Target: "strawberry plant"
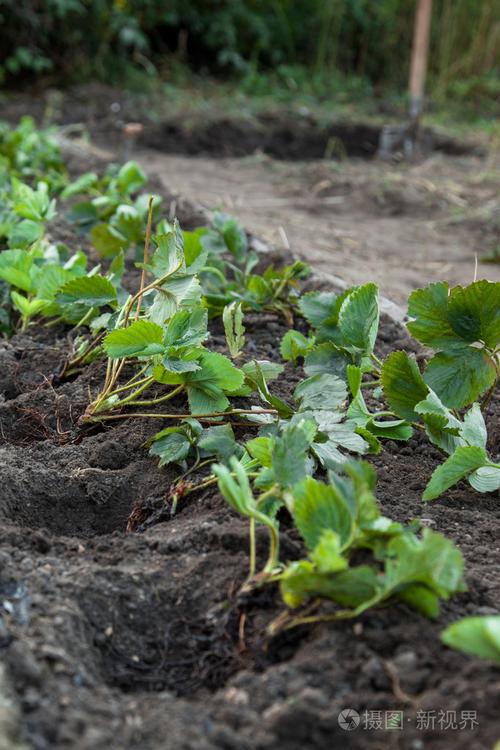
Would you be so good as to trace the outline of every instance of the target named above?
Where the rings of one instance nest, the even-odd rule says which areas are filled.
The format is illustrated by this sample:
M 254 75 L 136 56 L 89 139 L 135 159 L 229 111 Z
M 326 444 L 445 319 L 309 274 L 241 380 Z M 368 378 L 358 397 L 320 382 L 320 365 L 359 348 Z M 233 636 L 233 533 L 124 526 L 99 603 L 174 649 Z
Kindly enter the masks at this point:
M 51 189 L 59 189 L 67 182 L 66 169 L 59 148 L 51 137 L 51 130 L 38 130 L 32 117 L 24 116 L 17 127 L 13 128 L 5 122 L 0 122 L 0 188 L 5 187 L 12 177 L 31 184 L 41 180 L 48 184 Z
M 381 515 L 374 494 L 376 478 L 370 466 L 361 462 L 344 463 L 342 474 L 330 472 L 328 484 L 308 476 L 299 477 L 287 488 L 275 486 L 255 498 L 244 469 L 236 458 L 231 458 L 230 469 L 223 465 L 215 465 L 214 470 L 219 479 L 219 489 L 230 505 L 241 514 L 269 528 L 271 541 L 269 559 L 256 581 L 261 583 L 278 581 L 285 604 L 290 608 L 269 626 L 270 634 L 303 624 L 357 617 L 367 610 L 392 600 L 399 600 L 428 617 L 435 617 L 439 612 L 439 601 L 465 590 L 462 556 L 458 549 L 442 535 L 427 529 L 419 535 L 415 525 L 407 527 Z M 280 566 L 276 512 L 281 505 L 286 507 L 308 550 L 309 557 Z M 255 559 L 254 530 L 251 534 L 250 574 L 255 575 L 252 564 Z M 333 611 L 323 609 L 326 599 L 335 604 Z M 298 451 L 295 458 L 299 464 L 300 458 Z
M 201 248 L 198 257 L 191 253 L 186 257 L 182 233 L 176 223 L 168 233 L 154 237 L 157 248 L 149 260 L 146 242 L 141 287 L 137 293 L 128 297 L 110 324 L 110 329 L 102 342 L 108 358 L 108 373 L 102 390 L 88 408 L 85 418 L 113 419 L 111 412 L 124 407 L 153 407 L 183 393 L 187 398 L 190 414 L 208 418 L 224 414 L 230 405 L 228 396 L 235 395 L 244 383 L 245 373 L 234 365 L 222 354 L 208 351 L 204 345 L 208 335 L 206 311 L 200 303 L 201 292 L 197 272 L 204 258 Z M 126 362 L 138 362 L 138 372 L 124 385 L 118 386 L 118 377 Z M 153 384 L 164 388 L 161 395 L 146 399 L 141 396 Z M 179 414 L 151 414 L 151 417 L 165 419 L 181 419 Z M 145 283 L 145 273 L 153 275 L 153 282 Z M 230 413 L 245 413 L 245 410 L 237 409 Z
M 251 273 L 259 261 L 257 254 L 249 249 L 248 239 L 239 222 L 233 217 L 217 212 L 213 216 L 211 228 L 200 227 L 193 232 L 184 232 L 186 246 L 199 252 L 202 247 L 206 253 L 206 263 L 200 271 L 200 277 L 208 310 L 211 316 L 220 315 L 225 307 L 234 302 L 240 302 L 244 310 L 259 312 L 269 312 L 283 315 L 291 326 L 293 319 L 292 311 L 298 298 L 296 292 L 298 281 L 307 277 L 311 271 L 306 264 L 298 261 L 276 270 L 271 264 L 262 274 Z
M 426 383 L 439 397 L 446 406 L 452 408 L 466 407 L 483 395 L 493 392 L 499 377 L 500 345 L 500 284 L 482 280 L 473 283 L 466 287 L 458 286 L 450 289 L 446 282 L 439 282 L 413 292 L 408 300 L 408 314 L 412 320 L 407 325 L 409 331 L 416 339 L 437 352 L 427 364 L 423 377 Z
M 2 199 L 3 207 L 0 213 L 0 237 L 10 248 L 26 248 L 44 238 L 47 224 L 56 216 L 56 203 L 49 193 L 48 183 L 41 181 L 37 183 L 36 189 L 12 176 L 10 184 L 7 188 L 3 190 Z
M 85 195 L 85 200 L 74 203 L 67 215 L 69 221 L 78 225 L 80 229 L 90 231 L 91 240 L 100 257 L 109 259 L 130 248 L 137 250 L 144 244 L 150 198 L 146 193 L 137 194 L 146 182 L 146 177 L 136 162 L 130 161 L 119 168 L 115 166 L 109 167 L 105 175 L 100 179 L 96 173 L 86 173 L 65 187 L 61 195 L 62 200 Z M 155 218 L 160 202 L 160 197 L 154 196 L 153 201 Z
M 437 394 L 428 386 L 420 372 L 415 361 L 406 352 L 393 352 L 385 361 L 382 370 L 382 380 L 385 398 L 394 412 L 402 418 L 424 430 L 430 441 L 449 456 L 444 463 L 436 468 L 423 494 L 423 500 L 433 500 L 461 479 L 466 478 L 474 489 L 480 492 L 490 492 L 500 487 L 500 464 L 493 462 L 486 451 L 487 433 L 485 422 L 479 404 L 475 402 L 462 418 L 456 413 L 445 406 Z
M 305 373 L 310 376 L 327 373 L 333 374 L 347 381 L 347 367 L 352 364 L 358 367 L 362 375 L 371 374 L 370 380 L 363 383 L 361 387 L 375 387 L 379 385 L 380 367 L 381 363 L 374 351 L 378 331 L 379 317 L 378 287 L 373 283 L 352 287 L 339 294 L 332 292 L 310 292 L 303 295 L 298 302 L 298 308 L 312 330 L 307 337 L 295 330 L 288 331 L 281 343 L 280 350 L 284 359 L 295 362 L 302 358 Z

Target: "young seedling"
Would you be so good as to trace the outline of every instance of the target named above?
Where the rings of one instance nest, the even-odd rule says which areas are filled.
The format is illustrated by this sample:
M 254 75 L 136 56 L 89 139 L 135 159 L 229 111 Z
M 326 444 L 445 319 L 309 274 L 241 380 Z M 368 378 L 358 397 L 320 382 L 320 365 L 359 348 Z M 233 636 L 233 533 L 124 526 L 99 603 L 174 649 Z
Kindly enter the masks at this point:
M 219 488 L 224 497 L 234 510 L 250 519 L 250 555 L 249 578 L 253 579 L 256 574 L 256 549 L 255 528 L 257 522 L 266 526 L 269 532 L 270 543 L 268 559 L 259 578 L 264 579 L 272 575 L 278 565 L 279 557 L 279 533 L 277 520 L 261 510 L 264 497 L 255 500 L 245 468 L 237 458 L 233 456 L 229 461 L 229 469 L 220 463 L 213 466 L 213 472 L 217 478 Z
M 223 321 L 227 345 L 232 358 L 235 359 L 240 355 L 245 343 L 245 328 L 243 324 L 243 318 L 242 303 L 233 302 L 225 306 L 223 312 Z
M 268 468 L 275 472 L 271 487 L 256 498 L 245 470 L 235 458 L 230 459 L 230 469 L 217 465 L 213 469 L 219 478 L 219 487 L 227 502 L 239 513 L 250 518 L 250 580 L 246 586 L 278 581 L 287 610 L 269 626 L 269 634 L 274 635 L 281 630 L 322 621 L 334 621 L 357 617 L 367 610 L 393 600 L 401 601 L 428 617 L 436 617 L 439 612 L 439 601 L 465 589 L 463 577 L 463 561 L 460 551 L 442 535 L 427 529 L 419 536 L 414 525 L 407 527 L 381 515 L 374 495 L 375 473 L 370 466 L 361 462 L 344 463 L 342 474 L 331 473 L 329 484 L 321 482 L 289 467 L 284 476 L 280 474 L 278 453 Z M 282 567 L 278 565 L 276 511 L 286 506 L 308 550 L 308 557 Z M 271 539 L 268 562 L 260 575 L 255 576 L 255 522 L 263 523 L 270 529 Z M 334 612 L 323 608 L 325 601 L 334 602 Z M 307 441 L 307 431 L 302 426 L 302 440 Z M 262 473 L 254 482 L 255 488 L 262 479 Z M 291 441 L 296 443 L 300 431 Z

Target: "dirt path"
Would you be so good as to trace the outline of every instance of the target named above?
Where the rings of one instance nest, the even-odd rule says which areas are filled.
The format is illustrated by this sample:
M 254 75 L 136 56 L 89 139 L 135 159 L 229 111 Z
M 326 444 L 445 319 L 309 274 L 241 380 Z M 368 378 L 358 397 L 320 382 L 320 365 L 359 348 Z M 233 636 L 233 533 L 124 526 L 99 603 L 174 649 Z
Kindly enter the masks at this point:
M 339 276 L 350 284 L 374 280 L 379 284 L 383 295 L 404 306 L 410 290 L 437 279 L 446 279 L 453 284 L 470 282 L 474 279 L 476 253 L 479 259 L 491 253 L 500 243 L 499 170 L 494 158 L 432 156 L 420 165 L 390 165 L 374 161 L 356 160 L 341 162 L 280 162 L 263 155 L 237 159 L 231 158 L 220 159 L 170 155 L 151 150 L 141 150 L 133 154 L 149 173 L 156 175 L 169 188 L 210 208 L 221 208 L 237 215 L 248 230 L 279 246 L 290 245 L 293 251 L 322 271 Z M 500 265 L 478 261 L 477 277 L 500 281 Z

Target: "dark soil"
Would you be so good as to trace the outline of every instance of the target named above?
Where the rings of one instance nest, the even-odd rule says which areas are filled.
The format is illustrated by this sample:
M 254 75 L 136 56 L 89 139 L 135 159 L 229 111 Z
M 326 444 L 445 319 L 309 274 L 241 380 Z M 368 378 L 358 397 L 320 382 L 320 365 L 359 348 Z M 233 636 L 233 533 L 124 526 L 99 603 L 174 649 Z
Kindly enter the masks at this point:
M 124 125 L 131 121 L 143 124 L 143 131 L 137 141 L 137 145 L 156 149 L 164 153 L 184 154 L 192 156 L 241 157 L 261 152 L 280 160 L 314 160 L 347 156 L 351 157 L 372 158 L 378 151 L 381 132 L 381 126 L 369 123 L 338 120 L 326 125 L 319 122 L 310 114 L 300 115 L 296 112 L 228 117 L 223 115 L 204 117 L 176 116 L 158 111 L 158 97 L 134 94 L 97 84 L 90 84 L 67 90 L 44 90 L 27 96 L 22 94 L 9 97 L 3 108 L 2 118 L 14 122 L 28 112 L 40 122 L 68 126 L 78 133 L 78 128 L 91 131 L 94 142 L 118 147 L 125 157 L 131 145 L 122 135 Z M 477 144 L 462 142 L 425 127 L 420 136 L 421 150 L 425 153 L 437 151 L 450 155 L 483 154 L 482 149 Z M 402 128 L 395 128 L 395 151 L 401 150 L 401 137 L 396 134 Z
M 237 593 L 247 571 L 247 528 L 212 488 L 181 500 L 176 516 L 170 517 L 168 498 L 175 471 L 158 469 L 142 444 L 160 425 L 133 418 L 93 432 L 80 430 L 76 424 L 91 391 L 97 389 L 104 373 L 97 363 L 69 383 L 54 379 L 69 347 L 66 331 L 35 329 L 2 344 L 2 361 L 0 535 L 0 644 L 10 680 L 21 703 L 23 734 L 36 750 L 59 748 L 234 748 L 327 749 L 335 747 L 489 748 L 496 739 L 500 670 L 442 647 L 438 634 L 445 624 L 466 614 L 498 611 L 498 534 L 500 523 L 498 497 L 477 495 L 464 483 L 430 506 L 422 506 L 420 493 L 441 456 L 417 435 L 407 444 L 388 444 L 374 461 L 379 473 L 379 498 L 384 511 L 401 522 L 423 515 L 426 524 L 449 535 L 461 547 L 467 562 L 468 592 L 445 604 L 438 622 L 429 622 L 400 605 L 367 614 L 356 623 L 311 627 L 267 644 L 264 626 L 281 610 L 278 592 L 269 589 L 243 600 Z M 347 733 L 338 727 L 337 714 L 346 707 L 367 711 L 405 710 L 404 733 L 362 730 Z M 473 730 L 418 730 L 417 711 L 477 711 L 478 727 Z M 282 321 L 267 317 L 249 322 L 251 356 L 276 358 L 276 342 L 286 330 Z M 386 319 L 381 329 L 381 352 L 408 344 L 403 330 Z M 300 544 L 284 523 L 282 557 L 290 559 L 300 554 Z M 492 446 L 498 445 L 500 401 L 495 399 L 488 417 Z M 288 367 L 276 390 L 288 399 L 299 375 Z M 124 533 L 130 513 L 144 533 Z M 222 349 L 223 337 L 215 330 L 213 345 Z M 265 534 L 261 535 L 260 555 L 265 555 Z
M 7 669 L 7 683 L 20 707 L 20 736 L 35 750 L 74 748 L 81 750 L 331 750 L 335 748 L 491 749 L 499 734 L 500 669 L 443 647 L 438 635 L 446 624 L 467 614 L 499 613 L 499 497 L 479 495 L 463 482 L 434 504 L 423 506 L 421 492 L 442 456 L 417 434 L 408 444 L 386 443 L 382 454 L 373 460 L 379 474 L 378 496 L 384 512 L 400 522 L 423 516 L 424 523 L 452 537 L 466 558 L 468 592 L 445 604 L 437 621 L 428 621 L 401 605 L 370 612 L 355 622 L 295 630 L 268 643 L 264 629 L 282 608 L 278 591 L 271 587 L 244 598 L 238 592 L 248 570 L 248 528 L 212 487 L 185 497 L 171 516 L 170 492 L 177 472 L 173 469 L 158 470 L 143 443 L 163 425 L 133 418 L 91 428 L 80 428 L 77 421 L 104 378 L 103 362 L 97 362 L 66 382 L 58 377 L 72 342 L 68 329 L 35 327 L 0 344 L 0 657 Z M 267 315 L 247 318 L 247 357 L 278 359 L 278 343 L 287 328 L 280 319 Z M 404 731 L 341 730 L 337 715 L 346 707 L 364 712 L 404 710 Z M 398 348 L 414 349 L 403 328 L 384 317 L 379 338 L 379 355 Z M 441 729 L 439 711 L 478 712 L 476 728 Z M 284 518 L 281 534 L 282 560 L 301 555 L 301 543 Z M 487 414 L 492 453 L 500 443 L 500 399 L 497 393 Z M 301 374 L 289 365 L 272 390 L 288 400 Z M 199 225 L 201 217 L 187 201 L 180 209 L 183 226 Z M 62 224 L 54 229 L 54 239 L 74 244 L 79 240 Z M 211 346 L 223 351 L 224 338 L 218 325 L 213 325 Z M 422 729 L 421 712 L 434 712 L 436 726 Z M 266 558 L 266 533 L 258 531 L 259 558 Z M 0 736 L 1 750 L 21 750 L 21 745 Z M 0 670 L 0 728 L 5 698 Z M 185 407 L 181 400 L 171 406 L 179 414 Z M 236 427 L 241 438 L 252 429 Z

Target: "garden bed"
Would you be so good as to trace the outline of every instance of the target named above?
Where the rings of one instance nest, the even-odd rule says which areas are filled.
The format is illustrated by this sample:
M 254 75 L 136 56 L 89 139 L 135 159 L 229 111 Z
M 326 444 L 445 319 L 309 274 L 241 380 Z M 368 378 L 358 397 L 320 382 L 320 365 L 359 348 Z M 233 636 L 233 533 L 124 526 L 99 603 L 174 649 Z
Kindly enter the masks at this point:
M 106 145 L 124 146 L 122 135 L 124 124 L 140 122 L 144 130 L 137 138 L 137 145 L 170 154 L 219 158 L 242 157 L 262 152 L 278 160 L 296 161 L 354 158 L 373 159 L 379 149 L 382 125 L 369 118 L 350 119 L 344 116 L 319 119 L 307 110 L 300 112 L 291 109 L 272 112 L 239 113 L 236 109 L 229 115 L 220 112 L 218 107 L 190 111 L 186 104 L 178 106 L 154 93 L 141 95 L 97 84 L 89 84 L 63 90 L 43 90 L 36 94 L 11 96 L 5 104 L 2 117 L 15 123 L 23 114 L 30 113 L 38 120 L 64 126 L 72 133 L 91 132 L 93 139 Z M 426 126 L 421 133 L 421 149 L 423 153 L 439 152 L 451 156 L 475 155 L 485 156 L 483 144 L 453 137 Z M 403 124 L 396 122 L 393 137 L 395 154 L 402 152 Z
M 498 668 L 446 648 L 438 637 L 445 625 L 465 615 L 498 613 L 500 511 L 497 496 L 477 494 L 463 481 L 430 506 L 422 504 L 422 491 L 442 456 L 419 431 L 406 443 L 384 442 L 382 454 L 368 458 L 378 470 L 378 497 L 383 513 L 402 523 L 421 516 L 423 525 L 444 533 L 463 551 L 468 591 L 443 603 L 439 619 L 428 620 L 401 604 L 366 613 L 354 621 L 297 628 L 270 639 L 265 628 L 284 608 L 276 585 L 239 594 L 248 572 L 248 529 L 213 486 L 181 499 L 173 516 L 170 491 L 178 471 L 170 466 L 160 470 L 143 445 L 160 426 L 137 417 L 106 424 L 80 424 L 90 397 L 102 384 L 106 364 L 100 359 L 69 380 L 59 377 L 70 347 L 69 327 L 33 325 L 0 344 L 0 554 L 0 653 L 7 667 L 6 681 L 0 681 L 0 706 L 9 694 L 12 703 L 0 720 L 9 731 L 8 750 L 59 748 L 156 748 L 278 750 L 382 747 L 427 748 L 490 748 L 498 737 L 497 722 L 500 676 Z M 247 314 L 244 359 L 280 360 L 279 342 L 289 328 L 278 314 Z M 401 325 L 383 315 L 375 354 L 382 357 L 397 349 L 422 354 Z M 304 551 L 300 537 L 284 515 L 280 531 L 282 561 L 297 559 Z M 288 402 L 302 375 L 301 368 L 288 362 L 272 392 Z M 500 397 L 496 393 L 486 410 L 490 451 L 496 450 L 500 436 Z M 201 212 L 188 202 L 176 206 L 184 229 L 198 225 Z M 339 712 L 348 707 L 360 713 L 363 723 L 353 732 L 339 726 Z M 228 353 L 220 320 L 211 322 L 210 349 Z M 383 724 L 391 711 L 403 711 L 401 730 L 377 728 L 377 711 Z M 265 562 L 266 534 L 257 528 L 258 563 Z M 254 436 L 251 426 L 234 425 L 238 438 Z M 76 240 L 61 224 L 52 239 Z M 185 406 L 173 398 L 170 411 L 181 412 Z

